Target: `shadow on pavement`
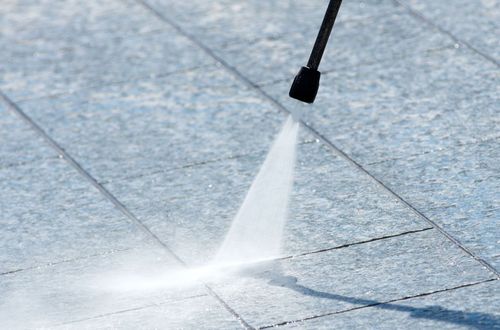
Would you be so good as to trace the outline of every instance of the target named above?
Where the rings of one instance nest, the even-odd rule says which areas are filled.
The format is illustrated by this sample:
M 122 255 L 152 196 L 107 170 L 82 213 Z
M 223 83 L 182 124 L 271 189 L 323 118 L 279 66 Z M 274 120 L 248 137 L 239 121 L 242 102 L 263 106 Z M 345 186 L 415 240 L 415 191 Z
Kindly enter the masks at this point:
M 280 265 L 276 263 L 267 263 L 257 267 L 245 269 L 241 275 L 267 280 L 269 285 L 283 287 L 294 291 L 304 295 L 315 297 L 340 301 L 362 306 L 368 306 L 381 309 L 409 313 L 412 318 L 426 319 L 449 323 L 467 327 L 471 329 L 500 329 L 500 317 L 492 314 L 477 312 L 468 312 L 448 309 L 438 305 L 425 307 L 413 307 L 405 305 L 390 303 L 383 303 L 376 300 L 351 297 L 312 289 L 298 283 L 297 277 L 284 275 Z

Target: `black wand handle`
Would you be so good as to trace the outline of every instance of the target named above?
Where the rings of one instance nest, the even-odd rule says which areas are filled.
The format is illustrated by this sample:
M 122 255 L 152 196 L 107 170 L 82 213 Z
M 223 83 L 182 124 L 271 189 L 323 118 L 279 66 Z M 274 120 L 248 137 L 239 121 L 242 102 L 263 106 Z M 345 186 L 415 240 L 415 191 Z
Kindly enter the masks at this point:
M 307 67 L 311 69 L 317 70 L 319 66 L 321 60 L 329 38 L 334 24 L 341 4 L 342 0 L 331 0 L 329 4 L 323 20 L 310 56 L 307 65 Z
M 306 67 L 302 67 L 294 80 L 289 93 L 290 97 L 294 98 L 307 103 L 313 103 L 317 94 L 319 88 L 320 72 L 317 70 L 321 61 L 325 49 L 340 7 L 342 0 L 330 0 L 329 4 L 315 42 Z

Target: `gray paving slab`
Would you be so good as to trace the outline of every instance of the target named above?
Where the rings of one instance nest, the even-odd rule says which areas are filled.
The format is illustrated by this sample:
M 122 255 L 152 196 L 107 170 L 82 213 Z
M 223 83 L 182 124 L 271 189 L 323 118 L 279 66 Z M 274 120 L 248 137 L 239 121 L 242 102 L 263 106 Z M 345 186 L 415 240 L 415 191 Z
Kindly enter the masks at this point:
M 331 42 L 325 52 L 325 58 L 322 62 L 321 72 L 344 69 L 352 72 L 360 65 L 377 62 L 389 62 L 394 59 L 424 52 L 429 49 L 442 48 L 453 44 L 451 39 L 407 14 L 398 13 L 388 15 L 378 16 L 370 19 L 350 21 L 337 25 L 331 37 Z M 317 27 L 306 32 L 286 33 L 278 37 L 260 39 L 253 42 L 247 42 L 233 43 L 223 48 L 214 48 L 215 52 L 227 62 L 255 83 L 264 84 L 283 79 L 291 79 L 296 74 L 300 67 L 306 64 L 308 58 L 317 33 Z
M 277 7 L 290 5 L 287 1 L 279 5 L 274 3 L 256 4 L 251 2 L 244 5 L 239 3 L 233 5 L 235 12 L 220 14 L 220 6 L 214 5 L 213 14 L 201 14 L 201 18 L 193 24 L 190 19 L 183 23 L 181 15 L 170 18 L 210 48 L 219 56 L 255 83 L 262 84 L 293 77 L 301 66 L 306 62 L 317 33 L 317 28 L 324 10 L 323 6 L 311 3 L 305 7 L 316 6 L 310 9 L 320 17 L 308 20 L 296 18 L 310 10 L 294 8 L 280 8 L 273 11 L 265 7 Z M 344 21 L 340 20 L 333 33 L 331 45 L 326 51 L 329 60 L 323 61 L 322 71 L 352 68 L 361 64 L 386 61 L 431 49 L 453 45 L 452 39 L 408 14 L 398 11 L 392 2 L 383 1 L 375 4 L 371 2 L 363 4 L 348 2 L 345 9 L 347 17 Z M 375 17 L 355 20 L 357 10 L 374 13 L 377 6 Z M 273 17 L 285 15 L 286 29 L 280 26 Z M 273 18 L 255 14 L 255 11 L 269 13 Z M 168 15 L 168 10 L 159 5 L 158 10 Z M 241 24 L 245 19 L 254 23 L 252 24 Z M 296 22 L 306 22 L 301 28 Z M 255 24 L 265 26 L 253 29 Z M 266 32 L 266 25 L 272 32 Z M 344 6 L 339 15 L 343 16 Z M 180 11 L 190 12 L 186 8 Z
M 435 150 L 439 150 L 498 137 L 498 127 L 500 123 L 498 95 L 500 77 L 496 66 L 486 61 L 480 56 L 465 49 L 459 48 L 431 52 L 393 61 L 390 65 L 383 63 L 325 74 L 322 78 L 322 84 L 314 106 L 306 106 L 288 97 L 289 82 L 284 82 L 274 88 L 267 86 L 265 90 L 278 99 L 289 109 L 304 112 L 304 120 L 344 151 L 362 164 L 366 164 L 394 158 L 403 158 Z
M 15 114 L 7 109 L 4 105 L 0 103 L 0 170 L 9 167 L 23 164 L 43 159 L 58 157 L 56 153 L 44 143 L 43 139 L 39 136 Z
M 104 2 L 5 0 L 0 9 L 0 63 L 0 89 L 14 99 L 41 127 L 190 265 L 205 264 L 215 254 L 284 117 L 270 103 L 242 84 L 195 45 L 134 0 Z M 390 187 L 490 263 L 498 266 L 498 165 L 498 67 L 464 46 L 454 50 L 454 39 L 413 16 L 392 0 L 344 1 L 331 46 L 321 68 L 325 74 L 315 107 L 301 107 L 287 98 L 290 79 L 307 58 L 327 2 L 323 1 L 195 1 L 148 0 L 153 6 L 290 109 L 304 112 L 304 119 Z M 374 319 L 382 327 L 488 327 L 498 326 L 497 282 L 476 284 L 496 277 L 357 169 L 303 132 L 289 219 L 285 233 L 283 254 L 292 257 L 259 265 L 210 280 L 218 295 L 255 327 L 337 313 L 294 325 L 308 327 L 369 327 Z M 127 328 L 168 326 L 183 328 L 240 328 L 240 324 L 195 281 L 199 274 L 184 270 L 164 248 L 144 243 L 151 240 L 63 160 L 57 158 L 31 130 L 0 107 L 0 218 L 2 237 L 0 244 L 0 316 L 2 327 Z M 494 58 L 493 44 L 497 10 L 495 0 L 475 5 L 462 2 L 445 15 L 445 5 L 422 0 L 404 0 L 417 10 L 435 15 L 428 18 Z M 347 310 L 438 291 L 443 292 L 353 311 Z
M 54 326 L 68 322 L 102 316 L 111 313 L 140 308 L 195 296 L 207 294 L 203 289 L 195 285 L 191 286 L 171 285 L 166 281 L 165 286 L 158 285 L 151 289 L 140 287 L 150 283 L 151 278 L 161 278 L 161 275 L 180 270 L 180 265 L 162 249 L 146 245 L 144 248 L 118 252 L 108 255 L 86 258 L 11 274 L 0 276 L 0 317 L 3 327 L 10 329 L 40 328 Z
M 257 327 L 271 325 L 287 321 L 297 320 L 367 305 L 367 300 L 382 302 L 435 291 L 494 278 L 493 274 L 478 266 L 477 262 L 435 231 L 427 231 L 332 251 L 294 258 L 248 270 L 232 278 L 228 278 L 212 284 L 218 294 L 227 302 L 248 322 Z
M 456 1 L 451 7 L 447 2 L 427 0 L 399 0 L 404 4 L 409 5 L 412 9 L 417 11 L 432 23 L 441 27 L 452 34 L 457 38 L 466 42 L 481 52 L 489 56 L 500 63 L 500 50 L 498 46 L 498 36 L 500 33 L 500 2 L 496 0 L 472 2 L 464 0 Z
M 55 2 L 48 0 L 35 1 L 31 0 L 7 0 L 2 2 L 0 10 L 2 17 L 0 22 L 1 38 L 11 41 L 34 41 L 38 39 L 43 39 L 47 41 L 76 34 L 99 30 L 103 31 L 128 33 L 133 32 L 146 32 L 163 27 L 163 23 L 155 17 L 150 15 L 147 10 L 132 0 L 108 1 L 91 0 L 85 1 L 72 0 Z
M 270 144 L 277 129 L 281 125 L 282 115 L 269 103 L 264 102 L 256 93 L 236 83 L 235 78 L 221 68 L 213 67 L 175 74 L 162 78 L 141 80 L 116 85 L 84 90 L 73 94 L 22 102 L 20 106 L 98 180 L 105 181 L 131 176 L 136 176 L 261 150 Z
M 367 165 L 367 169 L 403 197 L 461 241 L 467 247 L 491 263 L 499 270 L 500 264 L 496 256 L 500 255 L 499 239 L 500 235 L 500 228 L 498 224 L 500 217 L 500 202 L 499 181 L 500 165 L 498 161 L 500 157 L 499 151 L 500 139 L 496 139 L 451 149 L 447 149 L 406 158 Z
M 311 1 L 303 0 L 281 1 L 262 1 L 258 0 L 242 1 L 221 0 L 211 1 L 192 1 L 188 2 L 153 0 L 148 0 L 147 3 L 193 35 L 197 36 L 212 47 L 216 48 L 233 43 L 246 43 L 266 38 L 273 39 L 287 33 L 316 33 L 323 18 L 327 3 L 319 0 Z M 403 11 L 390 0 L 373 0 L 364 2 L 348 0 L 343 2 L 341 10 L 337 19 L 337 23 L 348 21 L 357 21 L 377 16 Z
M 182 259 L 191 264 L 206 264 L 217 252 L 242 201 L 266 154 L 262 152 L 239 157 L 131 179 L 114 181 L 105 186 L 179 255 Z M 385 192 L 365 175 L 351 167 L 347 162 L 335 156 L 319 143 L 300 144 L 297 155 L 298 159 L 293 193 L 291 199 L 289 220 L 286 225 L 283 249 L 283 255 L 294 255 L 411 231 L 429 228 L 428 224 L 420 219 L 407 208 Z
M 141 309 L 119 313 L 82 322 L 55 327 L 54 329 L 157 329 L 159 325 L 166 326 L 170 329 L 205 329 L 238 329 L 243 328 L 236 318 L 223 308 L 221 304 L 209 296 L 202 296 L 148 307 Z
M 400 328 L 411 329 L 500 329 L 500 304 L 498 300 L 500 293 L 500 286 L 498 281 L 493 281 L 449 291 L 392 303 L 384 304 L 340 314 L 322 317 L 315 319 L 287 325 L 284 329 L 292 328 L 297 329 L 363 329 L 375 327 L 378 329 L 393 329 Z
M 11 2 L 1 9 L 7 14 L 0 24 L 2 32 L 0 46 L 3 50 L 0 59 L 4 64 L 0 70 L 0 89 L 16 100 L 70 92 L 87 87 L 163 74 L 203 65 L 210 61 L 202 52 L 142 6 L 133 1 L 112 1 L 108 2 L 92 1 L 84 2 L 72 1 L 53 4 L 47 1 L 37 2 Z
M 93 31 L 63 35 L 54 40 L 37 39 L 29 43 L 20 42 L 16 43 L 2 41 L 6 50 L 0 56 L 1 62 L 8 63 L 0 68 L 0 89 L 16 101 L 63 93 L 70 93 L 83 88 L 102 85 L 177 72 L 212 63 L 197 47 L 171 29 L 167 28 L 142 34 L 135 34 L 124 35 L 119 32 Z
M 0 273 L 42 265 L 136 246 L 145 239 L 145 235 L 130 221 L 62 159 L 57 158 L 35 161 L 20 165 L 0 169 L 0 223 L 2 224 L 0 246 Z

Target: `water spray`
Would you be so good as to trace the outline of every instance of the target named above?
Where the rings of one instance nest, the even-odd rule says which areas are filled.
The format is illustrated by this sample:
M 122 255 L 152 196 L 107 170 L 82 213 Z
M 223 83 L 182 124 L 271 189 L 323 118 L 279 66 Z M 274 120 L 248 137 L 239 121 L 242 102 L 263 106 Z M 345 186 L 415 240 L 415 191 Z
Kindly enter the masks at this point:
M 306 103 L 313 103 L 316 97 L 319 87 L 320 76 L 321 74 L 318 70 L 319 65 L 329 38 L 342 1 L 343 0 L 330 0 L 329 4 L 322 23 L 314 45 L 308 61 L 307 66 L 301 68 L 295 78 L 290 89 L 289 96 Z

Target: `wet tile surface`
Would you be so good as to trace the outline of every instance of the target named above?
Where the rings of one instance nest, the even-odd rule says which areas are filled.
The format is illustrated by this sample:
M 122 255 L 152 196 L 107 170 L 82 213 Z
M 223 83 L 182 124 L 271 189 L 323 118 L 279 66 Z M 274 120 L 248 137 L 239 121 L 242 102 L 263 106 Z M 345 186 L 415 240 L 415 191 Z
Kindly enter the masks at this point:
M 37 328 L 57 325 L 68 322 L 102 316 L 114 312 L 140 308 L 205 294 L 203 290 L 197 286 L 187 287 L 176 286 L 156 287 L 152 290 L 147 288 L 148 280 L 158 278 L 159 274 L 173 272 L 181 269 L 178 263 L 163 250 L 154 246 L 145 246 L 141 249 L 133 249 L 101 256 L 91 257 L 6 275 L 0 276 L 0 291 L 2 298 L 0 305 L 0 317 L 5 328 Z M 145 284 L 146 288 L 136 289 Z
M 136 1 L 59 1 L 5 0 L 0 8 L 0 88 L 97 181 L 103 184 L 123 207 L 121 212 L 24 122 L 0 104 L 0 318 L 4 328 L 54 327 L 59 328 L 241 328 L 231 309 L 256 328 L 313 317 L 294 326 L 309 328 L 367 328 L 375 322 L 382 328 L 493 328 L 498 326 L 497 282 L 480 283 L 496 277 L 391 194 L 385 185 L 460 241 L 469 251 L 499 267 L 498 225 L 498 67 L 494 64 L 498 9 L 496 1 L 460 2 L 454 7 L 425 0 L 402 0 L 432 23 L 426 22 L 392 0 L 344 1 L 322 67 L 322 85 L 315 105 L 303 108 L 287 97 L 290 79 L 307 59 L 327 2 L 323 1 L 147 0 L 157 13 Z M 285 117 L 270 101 L 238 79 L 196 44 L 201 44 L 291 111 L 303 112 L 303 119 L 343 152 L 333 152 L 302 129 L 294 189 L 282 252 L 290 257 L 233 272 L 214 273 L 212 268 L 183 269 L 177 256 L 190 265 L 204 264 L 213 257 Z M 208 294 L 199 281 L 209 281 L 226 306 Z M 122 214 L 129 211 L 147 226 L 148 234 Z M 343 151 L 371 173 L 372 179 L 344 158 Z M 443 28 L 461 40 L 457 41 L 433 25 Z
M 283 329 L 328 329 L 369 328 L 376 323 L 378 329 L 410 328 L 429 329 L 500 329 L 500 304 L 496 298 L 500 293 L 500 284 L 497 280 L 472 286 L 412 299 L 390 304 L 385 304 L 336 315 L 322 317 L 304 322 L 287 325 Z
M 72 92 L 82 88 L 160 75 L 213 63 L 196 47 L 172 28 L 164 24 L 143 7 L 132 1 L 121 2 L 112 1 L 105 4 L 95 1 L 85 2 L 69 1 L 50 5 L 48 1 L 23 4 L 14 3 L 3 10 L 18 14 L 5 16 L 9 18 L 2 22 L 4 34 L 0 41 L 0 47 L 5 50 L 0 54 L 0 59 L 4 64 L 0 69 L 0 88 L 15 100 L 36 98 L 47 95 Z M 81 11 L 88 13 L 84 17 L 80 16 Z
M 213 162 L 132 179 L 115 181 L 105 186 L 122 201 L 184 260 L 191 264 L 206 264 L 216 253 L 265 156 L 265 151 L 226 160 Z M 319 143 L 307 143 L 299 146 L 295 180 L 290 207 L 290 216 L 286 225 L 283 250 L 283 255 L 294 255 L 387 236 L 428 228 L 428 224 L 343 160 L 335 156 Z
M 233 44 L 243 44 L 262 39 L 272 39 L 290 33 L 311 35 L 311 43 L 323 18 L 327 3 L 319 0 L 298 0 L 274 2 L 255 0 L 236 2 L 230 0 L 202 1 L 193 1 L 189 3 L 181 4 L 176 1 L 151 0 L 146 2 L 159 12 L 166 16 L 191 34 L 208 43 L 215 49 Z M 403 10 L 389 0 L 374 0 L 363 2 L 349 0 L 344 1 L 336 21 L 337 23 L 355 21 L 361 21 L 373 17 L 388 15 Z
M 98 0 L 90 0 L 83 2 L 75 0 L 61 1 L 39 0 L 41 1 L 25 0 L 17 1 L 5 0 L 0 10 L 4 18 L 1 22 L 2 32 L 2 39 L 15 40 L 34 40 L 43 38 L 56 39 L 60 36 L 92 31 L 125 32 L 145 32 L 164 27 L 163 23 L 158 19 L 147 14 L 147 10 L 134 1 L 128 0 L 102 2 Z M 87 15 L 80 15 L 83 11 Z M 129 15 L 132 11 L 136 15 Z
M 212 284 L 217 293 L 226 301 L 248 322 L 257 327 L 271 325 L 344 310 L 369 304 L 391 300 L 488 279 L 494 276 L 488 272 L 447 240 L 433 230 L 404 236 L 342 249 L 285 260 L 278 263 L 244 271 L 236 278 Z
M 421 211 L 459 239 L 462 243 L 497 267 L 500 265 L 494 257 L 500 254 L 499 245 L 500 229 L 498 224 L 500 205 L 500 193 L 498 189 L 498 176 L 500 172 L 499 157 L 499 139 L 466 145 L 456 149 L 439 151 L 413 157 L 368 165 L 367 168 L 391 188 L 398 191 L 405 199 L 410 200 Z
M 42 265 L 131 247 L 139 244 L 145 237 L 135 224 L 130 221 L 62 159 L 48 159 L 0 169 L 0 201 L 2 232 L 0 243 L 0 273 Z
M 159 324 L 166 325 L 170 328 L 175 329 L 199 329 L 201 324 L 206 329 L 238 329 L 243 328 L 239 322 L 216 301 L 211 296 L 202 296 L 165 303 L 103 317 L 53 328 L 56 329 L 135 329 L 156 328 Z
M 304 120 L 379 179 L 429 217 L 447 230 L 481 257 L 495 264 L 494 256 L 498 254 L 497 206 L 498 196 L 498 179 L 495 158 L 497 153 L 499 117 L 497 84 L 499 77 L 497 67 L 465 49 L 460 48 L 431 52 L 425 57 L 412 57 L 396 61 L 389 67 L 380 64 L 361 67 L 357 71 L 326 74 L 314 109 L 308 109 L 286 98 L 287 84 L 278 85 L 273 93 L 286 107 L 304 112 Z
M 54 42 L 41 39 L 37 39 L 30 44 L 20 43 L 8 47 L 8 51 L 1 54 L 6 65 L 1 68 L 0 88 L 15 100 L 30 99 L 50 95 L 73 92 L 83 88 L 139 79 L 145 77 L 163 75 L 174 72 L 179 72 L 211 63 L 210 59 L 204 57 L 202 53 L 184 37 L 176 35 L 171 28 L 142 34 L 124 36 L 111 34 L 105 31 L 96 31 L 57 38 Z M 179 57 L 179 53 L 187 54 Z
M 430 52 L 425 56 L 415 56 L 394 61 L 389 66 L 385 63 L 359 67 L 355 70 L 327 73 L 322 78 L 322 85 L 313 109 L 287 97 L 288 82 L 282 83 L 275 88 L 267 87 L 266 91 L 276 97 L 289 109 L 303 110 L 305 121 L 363 165 L 395 158 L 403 158 L 431 151 L 444 149 L 498 137 L 499 118 L 498 114 L 498 82 L 500 78 L 497 68 L 477 55 L 460 48 Z
M 257 94 L 236 83 L 235 78 L 219 68 L 194 70 L 157 79 L 150 79 L 86 90 L 74 94 L 31 101 L 21 102 L 23 110 L 46 129 L 48 133 L 74 156 L 93 176 L 102 181 L 108 181 L 116 178 L 141 175 L 261 150 L 270 143 L 283 117 L 270 104 L 262 101 Z
M 495 0 L 489 0 L 473 2 L 464 0 L 455 1 L 454 6 L 450 6 L 443 2 L 428 0 L 402 0 L 401 2 L 410 6 L 410 8 L 417 11 L 428 20 L 436 24 L 456 37 L 470 44 L 481 52 L 496 60 L 498 64 L 500 60 L 500 51 L 498 47 L 497 37 L 500 31 L 500 3 Z
M 0 102 L 0 170 L 9 167 L 32 162 L 38 160 L 58 157 L 56 153 L 44 143 L 43 139 L 34 132 L 28 125 L 21 121 L 19 117 L 9 110 L 5 105 Z
M 331 38 L 331 44 L 325 51 L 325 58 L 322 63 L 320 72 L 344 70 L 349 71 L 356 70 L 357 66 L 379 62 L 387 63 L 394 59 L 421 53 L 429 49 L 441 48 L 452 45 L 449 39 L 424 25 L 420 24 L 417 20 L 407 14 L 391 14 L 364 20 L 349 21 L 337 26 Z M 317 33 L 316 29 L 305 32 L 286 33 L 280 36 L 256 40 L 248 43 L 234 43 L 216 49 L 217 54 L 256 84 L 268 84 L 285 78 L 288 85 L 301 66 L 305 65 Z

